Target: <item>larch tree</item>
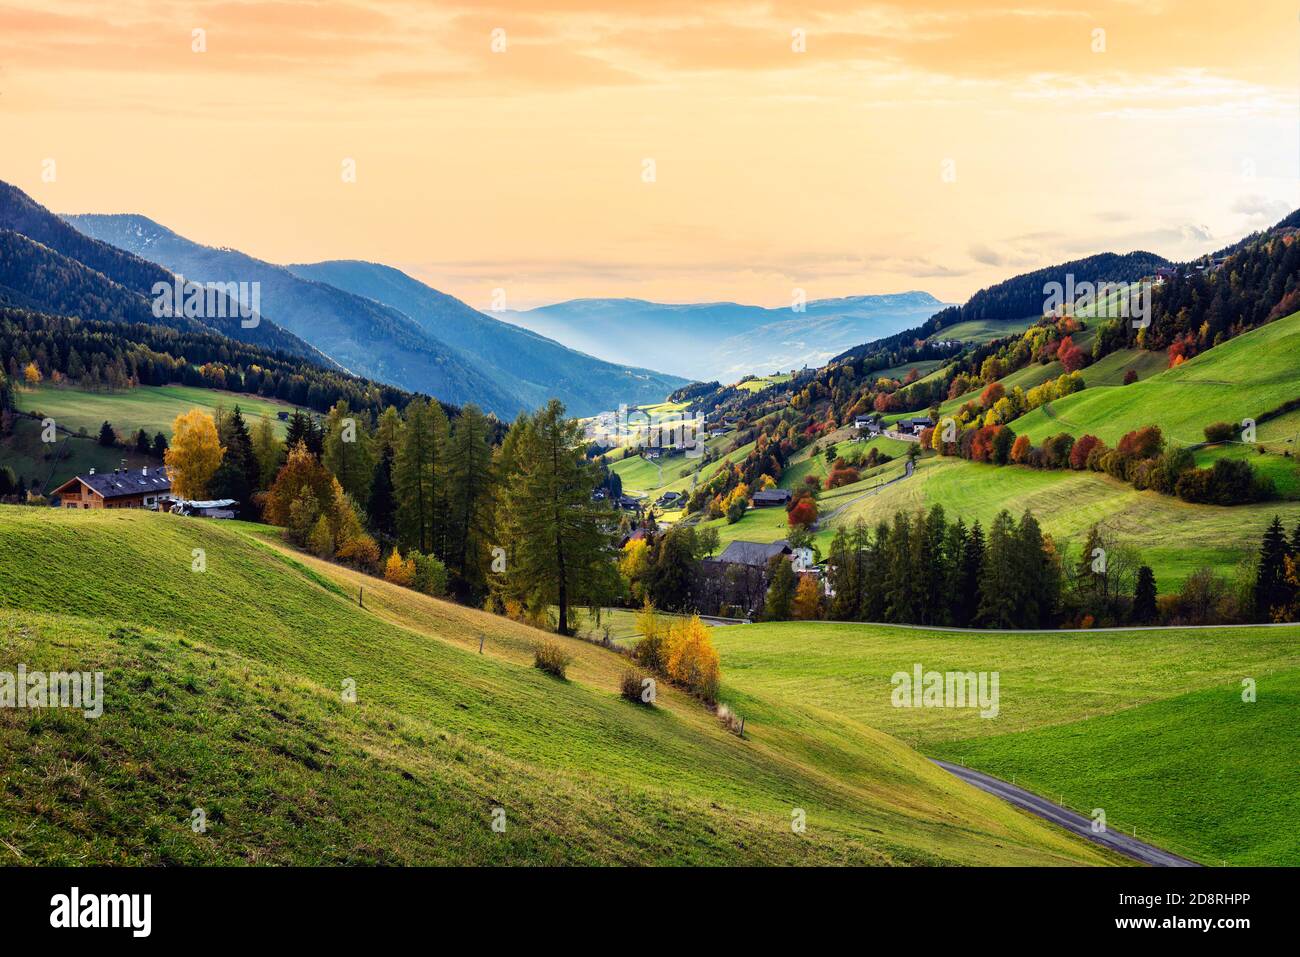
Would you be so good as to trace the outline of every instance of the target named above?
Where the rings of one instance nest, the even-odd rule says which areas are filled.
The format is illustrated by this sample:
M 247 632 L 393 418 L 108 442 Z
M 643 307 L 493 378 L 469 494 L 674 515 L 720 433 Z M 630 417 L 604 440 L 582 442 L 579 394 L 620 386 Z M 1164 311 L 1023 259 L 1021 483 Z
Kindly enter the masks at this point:
M 476 598 L 480 596 L 485 580 L 482 560 L 487 552 L 493 524 L 491 423 L 477 406 L 470 404 L 463 408 L 452 429 L 446 457 L 446 542 L 444 559 L 463 587 Z
M 202 499 L 206 496 L 208 483 L 220 465 L 225 451 L 220 444 L 215 423 L 211 415 L 199 409 L 193 409 L 174 419 L 172 441 L 164 457 L 170 474 L 173 494 L 185 499 Z
M 330 410 L 326 418 L 322 450 L 322 462 L 339 480 L 345 491 L 358 501 L 365 501 L 368 497 L 374 465 L 370 436 L 365 418 L 351 412 L 347 400 L 339 400 Z
M 449 437 L 449 425 L 445 412 L 437 401 L 430 402 L 417 398 L 408 404 L 402 429 L 399 434 L 393 472 L 398 508 L 398 533 L 402 543 L 426 554 L 444 554 L 443 532 L 445 517 L 445 458 Z
M 513 557 L 505 573 L 512 582 L 512 590 L 526 597 L 531 608 L 558 606 L 558 630 L 563 634 L 572 634 L 571 609 L 578 605 L 596 606 L 611 598 L 619 590 L 613 536 L 616 518 L 611 509 L 590 497 L 599 480 L 598 469 L 585 458 L 582 426 L 565 416 L 563 404 L 552 399 L 545 408 L 512 427 L 520 431 L 511 453 L 513 459 L 511 471 L 502 477 L 507 486 L 500 533 L 513 544 Z

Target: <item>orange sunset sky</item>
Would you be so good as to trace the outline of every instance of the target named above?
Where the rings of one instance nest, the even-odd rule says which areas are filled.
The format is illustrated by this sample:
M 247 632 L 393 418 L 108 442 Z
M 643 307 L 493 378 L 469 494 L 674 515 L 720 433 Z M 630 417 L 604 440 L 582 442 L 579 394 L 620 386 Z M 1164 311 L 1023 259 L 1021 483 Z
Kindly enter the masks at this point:
M 924 289 L 948 301 L 1023 270 L 1103 250 L 1146 249 L 1179 259 L 1214 250 L 1299 206 L 1300 18 L 1295 0 L 959 0 L 748 2 L 666 0 L 233 2 L 0 0 L 0 175 L 58 212 L 142 212 L 192 239 L 284 263 L 355 257 L 394 264 L 484 310 L 498 286 L 514 308 L 582 296 L 632 296 L 669 301 L 729 300 L 786 306 L 796 286 L 811 298 Z M 342 178 L 345 159 L 356 160 L 356 182 Z M 41 178 L 53 158 L 54 182 Z

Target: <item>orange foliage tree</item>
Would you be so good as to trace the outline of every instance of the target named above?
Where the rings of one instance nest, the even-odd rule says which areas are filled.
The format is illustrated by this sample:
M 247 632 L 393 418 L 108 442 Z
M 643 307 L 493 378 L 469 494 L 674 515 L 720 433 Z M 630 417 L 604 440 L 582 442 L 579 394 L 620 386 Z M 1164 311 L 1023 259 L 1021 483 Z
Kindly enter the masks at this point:
M 720 680 L 720 659 L 711 642 L 710 631 L 701 621 L 697 614 L 688 619 L 679 619 L 668 632 L 667 667 L 669 677 L 697 696 L 709 701 L 714 700 Z

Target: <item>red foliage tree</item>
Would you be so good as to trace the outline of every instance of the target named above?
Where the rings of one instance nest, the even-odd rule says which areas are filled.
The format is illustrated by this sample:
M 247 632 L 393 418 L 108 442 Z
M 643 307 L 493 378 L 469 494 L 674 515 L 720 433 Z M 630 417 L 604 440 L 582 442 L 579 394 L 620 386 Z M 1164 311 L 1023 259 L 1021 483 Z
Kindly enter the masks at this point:
M 980 398 L 981 405 L 985 409 L 990 408 L 1005 396 L 1005 388 L 1001 382 L 993 382 L 986 386 L 982 392 Z
M 1026 462 L 1032 449 L 1032 443 L 1027 435 L 1019 435 L 1013 444 L 1010 456 L 1012 462 L 1018 464 L 1022 464 Z
M 1117 451 L 1126 458 L 1139 459 L 1151 458 L 1160 454 L 1163 449 L 1164 442 L 1161 430 L 1156 424 L 1126 433 L 1117 445 Z
M 818 513 L 816 502 L 810 497 L 802 499 L 793 506 L 788 513 L 788 523 L 791 527 L 800 525 L 810 526 L 816 521 Z
M 971 461 L 986 462 L 991 461 L 993 450 L 994 439 L 1001 429 L 999 425 L 981 427 L 975 433 L 972 439 L 970 457 Z
M 1080 471 L 1086 470 L 1088 458 L 1092 451 L 1096 448 L 1100 441 L 1095 435 L 1086 434 L 1073 445 L 1069 457 L 1069 464 L 1071 469 Z
M 1082 368 L 1086 361 L 1086 357 L 1081 348 L 1074 344 L 1072 336 L 1067 335 L 1060 342 L 1057 348 L 1056 357 L 1062 364 L 1067 373 L 1075 372 Z
M 860 481 L 860 475 L 857 469 L 847 465 L 841 466 L 838 460 L 835 467 L 825 481 L 825 488 L 829 490 Z

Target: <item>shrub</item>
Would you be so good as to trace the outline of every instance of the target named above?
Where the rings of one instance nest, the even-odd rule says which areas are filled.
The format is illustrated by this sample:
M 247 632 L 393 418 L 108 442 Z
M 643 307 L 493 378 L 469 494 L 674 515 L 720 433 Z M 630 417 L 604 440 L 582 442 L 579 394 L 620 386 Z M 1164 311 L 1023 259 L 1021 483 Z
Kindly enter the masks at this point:
M 1123 385 L 1128 385 L 1132 384 L 1138 380 L 1138 373 L 1133 369 L 1127 370 L 1123 379 Z
M 653 679 L 639 670 L 629 669 L 622 673 L 620 681 L 620 693 L 623 698 L 634 703 L 653 707 L 655 702 Z M 646 685 L 647 680 L 652 684 Z
M 347 539 L 340 545 L 335 557 L 341 561 L 348 562 L 362 568 L 371 569 L 378 565 L 380 558 L 380 550 L 378 544 L 369 534 L 363 533 Z
M 565 679 L 567 666 L 573 661 L 572 656 L 568 654 L 560 643 L 552 640 L 544 640 L 536 644 L 534 650 L 534 667 L 560 679 Z
M 1217 422 L 1205 427 L 1204 434 L 1207 441 L 1211 443 L 1216 443 L 1228 441 L 1235 437 L 1237 429 L 1233 424 L 1226 422 Z
M 636 626 L 642 636 L 633 653 L 634 660 L 655 674 L 667 675 L 668 662 L 667 639 L 667 627 L 659 618 L 654 607 L 647 598 L 636 619 Z
M 1073 444 L 1069 454 L 1069 467 L 1074 470 L 1081 471 L 1086 469 L 1089 457 L 1100 441 L 1095 435 L 1086 434 Z

